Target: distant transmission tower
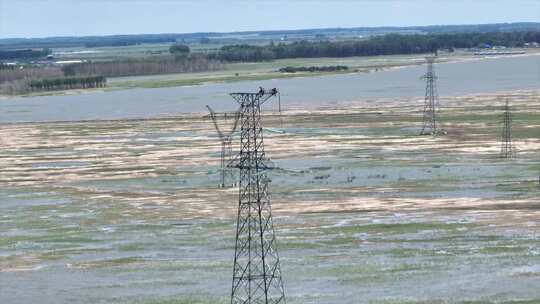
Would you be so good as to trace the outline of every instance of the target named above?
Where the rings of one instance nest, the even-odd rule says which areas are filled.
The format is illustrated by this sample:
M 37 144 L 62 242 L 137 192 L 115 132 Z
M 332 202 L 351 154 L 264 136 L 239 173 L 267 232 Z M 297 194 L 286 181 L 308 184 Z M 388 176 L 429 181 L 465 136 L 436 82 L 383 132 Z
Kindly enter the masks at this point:
M 208 104 L 207 107 L 210 113 L 210 117 L 221 141 L 221 157 L 220 168 L 221 178 L 219 187 L 224 188 L 229 186 L 233 187 L 236 186 L 236 177 L 232 169 L 226 165 L 232 160 L 232 137 L 237 128 L 240 115 L 240 111 L 234 112 L 226 112 L 216 113 Z M 229 125 L 224 124 L 220 128 L 219 120 L 229 122 Z M 225 130 L 226 126 L 230 129 Z
M 279 92 L 275 89 L 267 90 L 261 89 L 256 93 L 234 93 L 230 94 L 240 105 L 240 124 L 241 128 L 240 153 L 229 165 L 240 169 L 239 188 L 239 201 L 231 299 L 231 304 L 268 304 L 285 303 L 285 298 L 279 259 L 277 251 L 268 190 L 269 181 L 266 171 L 272 168 L 270 161 L 265 157 L 261 119 L 261 105 Z
M 436 83 L 437 77 L 434 71 L 434 62 L 437 56 L 426 57 L 427 63 L 427 73 L 421 78 L 426 80 L 426 87 L 424 107 L 423 116 L 423 126 L 420 135 L 436 135 L 444 133 L 441 127 L 439 115 L 439 100 Z
M 501 158 L 505 158 L 509 159 L 515 157 L 515 149 L 512 143 L 512 130 L 511 132 L 512 117 L 509 105 L 508 99 L 506 99 L 503 116 L 503 125 L 501 145 L 501 150 L 500 154 Z

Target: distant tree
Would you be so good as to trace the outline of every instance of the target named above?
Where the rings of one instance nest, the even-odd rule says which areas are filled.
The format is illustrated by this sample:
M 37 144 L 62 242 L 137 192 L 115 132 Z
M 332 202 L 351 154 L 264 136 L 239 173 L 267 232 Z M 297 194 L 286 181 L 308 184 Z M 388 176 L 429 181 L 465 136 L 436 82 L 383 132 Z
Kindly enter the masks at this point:
M 202 44 L 209 44 L 210 42 L 210 38 L 206 37 L 202 37 L 199 42 Z
M 237 45 L 228 45 L 221 47 L 217 53 L 207 55 L 211 58 L 230 62 L 255 62 L 285 58 L 343 57 L 358 56 L 366 56 L 404 54 L 433 53 L 440 49 L 471 48 L 479 46 L 490 46 L 521 47 L 525 43 L 540 42 L 540 31 L 530 31 L 528 32 L 507 32 L 440 34 L 419 34 L 413 35 L 391 34 L 376 36 L 363 40 L 333 41 L 324 40 L 316 41 L 297 41 L 290 43 L 269 44 L 264 46 L 259 46 L 243 44 Z
M 50 54 L 51 54 L 51 50 L 47 48 L 43 48 L 45 49 L 28 49 L 6 50 L 0 50 L 0 60 L 27 59 L 35 59 L 43 57 L 45 57 Z
M 105 87 L 106 83 L 106 78 L 102 76 L 87 76 L 85 77 L 54 78 L 40 79 L 35 79 L 28 82 L 28 86 L 31 91 L 54 90 L 60 90 L 80 88 L 86 89 L 87 88 L 100 88 Z
M 206 56 L 199 54 L 192 54 L 188 56 L 162 56 L 139 58 L 134 58 L 119 60 L 95 62 L 86 62 L 69 64 L 62 67 L 65 76 L 76 76 L 80 77 L 85 76 L 101 75 L 107 77 L 114 77 L 140 75 L 165 74 L 168 73 L 183 73 L 209 71 L 222 69 L 222 65 L 219 61 L 211 59 Z
M 182 44 L 174 44 L 170 46 L 169 51 L 171 54 L 176 55 L 187 55 L 190 53 L 190 49 L 189 46 Z
M 76 75 L 75 66 L 77 66 L 73 64 L 69 64 L 61 67 L 62 71 L 66 77 L 70 76 L 74 76 Z
M 41 52 L 42 52 L 42 56 L 45 57 L 51 54 L 52 54 L 52 50 L 49 48 L 43 48 Z

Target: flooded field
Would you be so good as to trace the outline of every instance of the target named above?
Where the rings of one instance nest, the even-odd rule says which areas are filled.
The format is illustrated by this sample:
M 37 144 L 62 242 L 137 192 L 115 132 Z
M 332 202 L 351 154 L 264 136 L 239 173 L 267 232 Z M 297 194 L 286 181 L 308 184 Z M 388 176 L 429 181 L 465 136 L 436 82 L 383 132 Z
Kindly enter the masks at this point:
M 540 297 L 540 205 L 539 196 L 540 110 L 538 89 L 444 97 L 442 119 L 448 135 L 439 137 L 419 136 L 422 100 L 406 97 L 371 98 L 285 112 L 282 119 L 269 110 L 264 118 L 266 151 L 278 168 L 270 173 L 275 225 L 288 303 L 539 303 Z M 39 122 L 0 125 L 0 303 L 205 303 L 229 303 L 238 189 L 218 189 L 219 143 L 211 124 L 199 115 L 186 114 L 173 117 L 134 120 Z M 502 104 L 507 96 L 514 111 L 514 139 L 518 152 L 516 160 L 498 159 Z
M 425 66 L 411 66 L 370 73 L 356 73 L 326 76 L 223 83 L 210 83 L 203 85 L 161 88 L 120 90 L 60 96 L 15 97 L 7 99 L 0 99 L 0 122 L 22 122 L 106 120 L 166 117 L 191 113 L 205 113 L 207 104 L 219 109 L 234 110 L 236 105 L 227 94 L 231 92 L 250 90 L 256 90 L 259 86 L 280 88 L 282 95 L 284 106 L 288 108 L 312 110 L 329 104 L 342 105 L 362 99 L 376 100 L 380 103 L 387 98 L 411 98 L 423 95 L 424 83 L 420 78 L 425 72 Z M 464 62 L 440 63 L 435 66 L 439 79 L 438 84 L 440 94 L 446 96 L 459 96 L 467 94 L 486 93 L 514 90 L 540 90 L 540 52 L 529 55 L 504 58 L 474 59 Z M 382 65 L 380 57 L 375 57 L 373 65 Z M 417 65 L 419 58 L 409 59 Z M 406 60 L 396 64 L 406 64 Z

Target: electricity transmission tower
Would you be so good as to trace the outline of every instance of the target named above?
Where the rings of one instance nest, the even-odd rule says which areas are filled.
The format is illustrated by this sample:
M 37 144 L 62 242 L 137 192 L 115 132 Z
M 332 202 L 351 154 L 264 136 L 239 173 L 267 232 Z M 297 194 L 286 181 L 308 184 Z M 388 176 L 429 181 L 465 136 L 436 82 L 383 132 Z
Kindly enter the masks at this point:
M 501 145 L 501 150 L 500 154 L 501 158 L 505 158 L 509 159 L 515 157 L 515 149 L 512 143 L 512 131 L 511 133 L 512 116 L 510 110 L 508 98 L 505 103 L 504 111 L 503 116 L 503 125 Z
M 207 107 L 210 113 L 209 115 L 220 139 L 221 143 L 221 155 L 220 168 L 221 178 L 219 187 L 224 188 L 230 186 L 232 187 L 236 186 L 236 177 L 232 169 L 226 165 L 232 160 L 232 137 L 237 128 L 240 115 L 240 111 L 234 112 L 226 112 L 216 113 L 208 104 Z M 225 124 L 220 127 L 218 120 L 229 122 L 229 126 Z M 224 129 L 228 127 L 230 128 L 228 130 Z
M 426 87 L 424 104 L 423 117 L 423 126 L 420 135 L 437 135 L 445 132 L 441 129 L 441 125 L 439 115 L 439 100 L 436 83 L 437 77 L 434 71 L 434 62 L 437 56 L 426 57 L 427 63 L 427 73 L 421 77 L 426 80 Z
M 234 93 L 230 94 L 240 105 L 240 152 L 228 166 L 240 169 L 239 188 L 239 203 L 238 212 L 231 298 L 231 304 L 270 304 L 285 303 L 285 298 L 272 218 L 268 189 L 269 180 L 266 172 L 273 167 L 271 163 L 265 156 L 261 118 L 261 105 L 278 93 L 276 89 L 266 90 L 262 88 L 256 93 Z

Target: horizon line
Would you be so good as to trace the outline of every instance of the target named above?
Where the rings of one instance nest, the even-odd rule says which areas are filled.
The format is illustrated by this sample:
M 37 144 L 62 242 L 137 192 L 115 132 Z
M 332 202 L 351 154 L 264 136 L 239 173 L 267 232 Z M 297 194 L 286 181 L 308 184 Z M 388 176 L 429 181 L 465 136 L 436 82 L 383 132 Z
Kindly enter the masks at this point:
M 338 26 L 334 27 L 321 27 L 305 28 L 283 29 L 248 30 L 228 31 L 211 31 L 189 32 L 171 32 L 149 33 L 116 34 L 88 35 L 74 36 L 76 35 L 47 36 L 25 37 L 20 37 L 0 38 L 0 41 L 13 40 L 51 39 L 56 38 L 75 38 L 98 37 L 132 36 L 147 35 L 186 35 L 209 34 L 242 34 L 253 33 L 276 32 L 290 32 L 312 30 L 325 30 L 356 29 L 397 29 L 418 28 L 441 27 L 464 26 L 479 26 L 492 25 L 515 24 L 529 24 L 538 26 L 538 30 L 540 31 L 540 22 L 536 21 L 513 21 L 511 22 L 477 23 L 449 24 L 414 25 L 410 25 L 402 26 L 398 25 L 384 26 L 364 26 L 342 27 Z

